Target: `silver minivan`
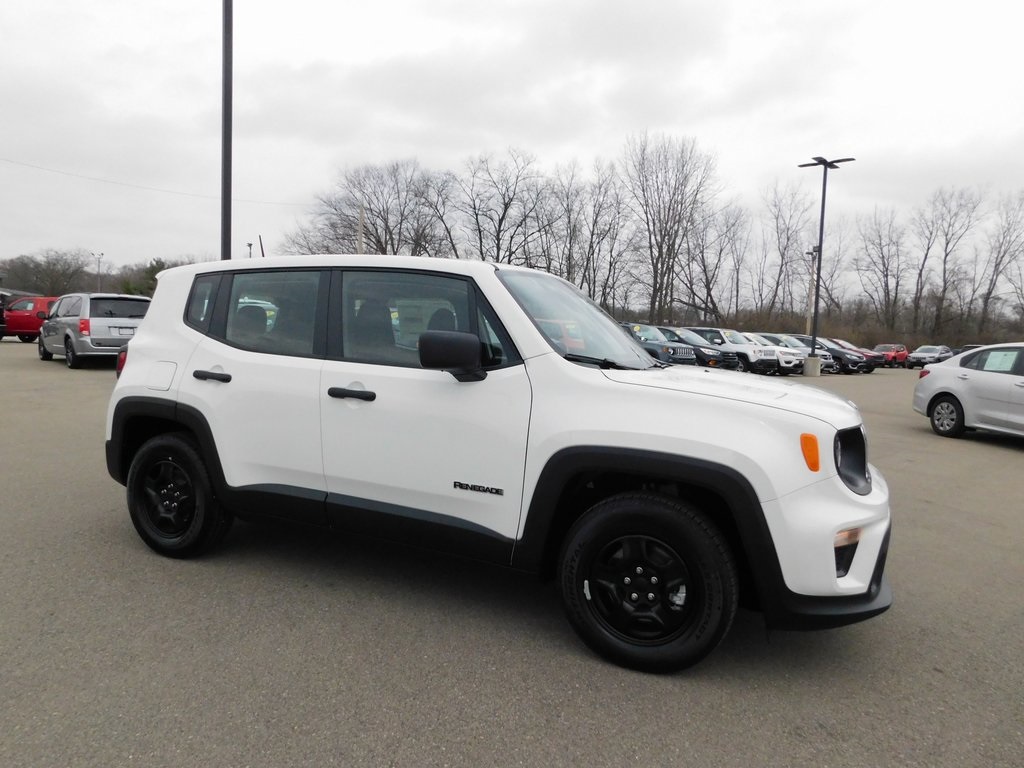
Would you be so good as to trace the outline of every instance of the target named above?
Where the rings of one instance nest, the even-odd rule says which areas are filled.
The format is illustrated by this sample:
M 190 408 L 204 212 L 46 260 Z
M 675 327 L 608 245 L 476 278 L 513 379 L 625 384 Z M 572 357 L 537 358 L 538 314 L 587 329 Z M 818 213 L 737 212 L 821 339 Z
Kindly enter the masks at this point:
M 116 356 L 121 348 L 131 339 L 149 307 L 150 299 L 144 296 L 106 293 L 74 293 L 61 296 L 43 321 L 38 339 L 39 356 L 41 360 L 51 360 L 54 354 L 63 355 L 68 368 L 79 368 L 83 358 L 99 356 Z

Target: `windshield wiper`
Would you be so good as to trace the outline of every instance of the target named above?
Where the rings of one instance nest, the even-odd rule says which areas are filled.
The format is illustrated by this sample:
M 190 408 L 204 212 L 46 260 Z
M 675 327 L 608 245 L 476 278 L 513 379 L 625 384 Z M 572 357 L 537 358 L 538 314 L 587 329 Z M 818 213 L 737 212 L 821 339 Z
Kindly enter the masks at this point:
M 563 355 L 564 359 L 575 362 L 594 365 L 602 369 L 629 370 L 641 370 L 607 358 L 602 358 L 594 357 L 572 353 L 567 353 Z

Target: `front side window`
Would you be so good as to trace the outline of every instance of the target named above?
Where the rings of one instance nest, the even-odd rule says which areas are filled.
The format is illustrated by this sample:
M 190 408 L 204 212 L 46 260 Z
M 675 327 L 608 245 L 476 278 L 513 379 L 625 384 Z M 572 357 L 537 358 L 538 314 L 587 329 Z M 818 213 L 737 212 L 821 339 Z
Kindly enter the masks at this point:
M 427 331 L 458 331 L 476 334 L 481 339 L 485 366 L 509 360 L 508 345 L 477 300 L 472 284 L 463 278 L 437 274 L 393 271 L 348 270 L 343 273 L 341 296 L 341 357 L 347 360 L 413 367 L 420 367 L 418 347 L 420 335 Z
M 77 316 L 80 312 L 82 301 L 81 297 L 69 297 L 61 302 L 59 310 L 59 317 L 68 317 Z
M 34 305 L 34 301 L 31 299 L 21 299 L 7 306 L 7 311 L 29 311 L 33 309 Z
M 324 274 L 318 271 L 300 270 L 273 270 L 262 272 L 244 272 L 233 275 L 227 305 L 224 340 L 242 349 L 267 353 L 298 356 L 313 356 L 315 345 L 317 310 Z M 197 314 L 207 311 L 200 308 L 201 298 L 198 291 L 193 294 L 194 307 L 189 308 Z

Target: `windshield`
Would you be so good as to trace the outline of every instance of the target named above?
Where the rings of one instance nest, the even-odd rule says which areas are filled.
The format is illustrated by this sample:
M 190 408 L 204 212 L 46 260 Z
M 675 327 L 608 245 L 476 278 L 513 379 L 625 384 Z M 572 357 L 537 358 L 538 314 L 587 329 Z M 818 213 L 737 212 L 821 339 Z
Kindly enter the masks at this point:
M 936 346 L 921 346 L 915 351 L 922 353 L 934 353 L 939 351 L 939 348 Z
M 749 345 L 751 342 L 738 332 L 730 329 L 723 329 L 722 333 L 726 340 L 734 344 Z
M 684 328 L 676 328 L 672 331 L 678 338 L 678 340 L 688 344 L 704 347 L 709 346 L 707 339 L 688 329 Z
M 796 349 L 805 349 L 808 345 L 793 337 L 788 335 L 781 335 L 777 338 L 781 344 L 788 347 Z
M 620 326 L 594 302 L 568 282 L 545 273 L 505 270 L 497 273 L 512 295 L 558 353 L 580 362 L 594 362 L 635 369 L 646 369 L 660 365 Z
M 662 342 L 671 341 L 664 332 L 653 326 L 642 324 L 630 324 L 630 328 L 636 336 L 645 341 L 651 341 Z

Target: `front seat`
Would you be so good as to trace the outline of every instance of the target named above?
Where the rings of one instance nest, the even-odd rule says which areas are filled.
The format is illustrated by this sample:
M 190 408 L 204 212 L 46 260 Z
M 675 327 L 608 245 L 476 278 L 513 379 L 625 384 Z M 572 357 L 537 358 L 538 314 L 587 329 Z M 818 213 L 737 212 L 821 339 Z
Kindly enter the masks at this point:
M 429 330 L 448 331 L 452 331 L 456 330 L 456 318 L 453 312 L 446 308 L 439 308 L 430 317 L 427 328 Z
M 347 351 L 347 356 L 368 357 L 378 359 L 391 357 L 395 342 L 390 308 L 380 300 L 364 300 L 352 321 L 349 336 L 350 347 Z

